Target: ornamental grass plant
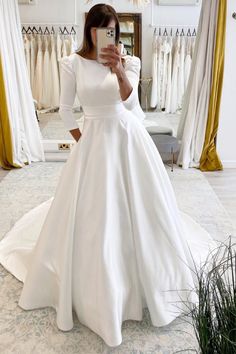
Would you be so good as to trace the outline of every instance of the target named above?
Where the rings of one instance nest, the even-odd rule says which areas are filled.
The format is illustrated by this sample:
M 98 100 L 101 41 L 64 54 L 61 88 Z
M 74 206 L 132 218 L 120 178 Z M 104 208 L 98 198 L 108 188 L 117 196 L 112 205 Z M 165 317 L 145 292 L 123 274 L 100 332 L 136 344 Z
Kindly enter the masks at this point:
M 236 354 L 236 244 L 232 242 L 232 237 L 229 237 L 227 243 L 221 243 L 200 269 L 196 270 L 197 281 L 196 290 L 198 300 L 198 304 L 192 304 L 189 308 L 188 316 L 190 316 L 201 354 Z

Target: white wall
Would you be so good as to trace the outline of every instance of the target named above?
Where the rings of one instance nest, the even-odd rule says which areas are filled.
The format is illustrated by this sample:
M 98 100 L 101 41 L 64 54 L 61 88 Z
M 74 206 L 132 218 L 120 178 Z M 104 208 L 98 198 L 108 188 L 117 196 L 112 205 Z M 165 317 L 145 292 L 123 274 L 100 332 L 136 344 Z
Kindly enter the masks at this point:
M 223 90 L 222 97 L 219 130 L 217 140 L 217 148 L 220 157 L 223 163 L 224 167 L 232 167 L 236 168 L 236 21 L 232 17 L 232 13 L 236 11 L 236 0 L 227 0 L 228 9 L 227 13 L 226 44 L 226 49 L 225 66 Z
M 49 23 L 56 22 L 65 22 L 74 23 L 76 20 L 79 25 L 78 29 L 79 37 L 82 40 L 84 20 L 84 12 L 88 12 L 91 6 L 101 2 L 110 4 L 115 7 L 117 12 L 135 12 L 142 13 L 142 76 L 151 76 L 151 54 L 153 29 L 149 26 L 151 22 L 151 5 L 143 9 L 138 8 L 131 4 L 130 0 L 93 1 L 88 5 L 85 0 L 77 0 L 75 5 L 75 0 L 38 0 L 38 5 L 20 5 L 20 14 L 22 22 L 45 22 Z M 189 25 L 193 26 L 197 25 L 200 11 L 200 6 L 160 6 L 156 5 L 156 0 L 154 0 L 154 23 L 160 25 Z M 77 11 L 75 15 L 75 8 L 77 8 Z

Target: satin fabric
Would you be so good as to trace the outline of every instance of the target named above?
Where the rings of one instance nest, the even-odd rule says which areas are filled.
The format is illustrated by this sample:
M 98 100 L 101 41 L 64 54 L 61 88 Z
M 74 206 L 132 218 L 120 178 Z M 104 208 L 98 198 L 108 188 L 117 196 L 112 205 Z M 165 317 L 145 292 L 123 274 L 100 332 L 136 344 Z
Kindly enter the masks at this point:
M 64 58 L 61 62 L 61 87 L 60 114 L 67 129 L 71 130 L 79 126 L 72 113 L 74 100 L 77 92 L 84 111 L 84 123 L 81 137 L 74 147 L 63 169 L 54 197 L 31 211 L 23 217 L 0 243 L 0 263 L 25 284 L 18 303 L 24 309 L 33 309 L 48 306 L 54 307 L 57 313 L 57 326 L 64 331 L 72 330 L 73 324 L 72 310 L 77 314 L 79 321 L 103 338 L 109 346 L 118 346 L 122 341 L 121 324 L 126 319 L 142 320 L 142 309 L 148 306 L 153 326 L 165 326 L 186 309 L 185 301 L 197 301 L 197 297 L 192 291 L 194 284 L 193 260 L 198 267 L 201 261 L 205 261 L 208 252 L 215 244 L 209 234 L 178 208 L 173 190 L 168 175 L 153 141 L 140 119 L 133 113 L 138 101 L 138 88 L 140 68 L 140 58 L 127 56 L 125 67 L 126 74 L 133 88 L 132 92 L 126 100 L 121 100 L 117 78 L 110 70 L 94 60 L 89 60 L 74 54 Z

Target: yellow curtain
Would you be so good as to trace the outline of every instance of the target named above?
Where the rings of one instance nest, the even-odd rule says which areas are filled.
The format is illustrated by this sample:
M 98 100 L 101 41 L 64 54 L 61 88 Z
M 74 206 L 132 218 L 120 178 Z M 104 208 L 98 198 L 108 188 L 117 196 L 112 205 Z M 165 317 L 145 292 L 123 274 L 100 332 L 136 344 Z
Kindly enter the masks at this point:
M 3 69 L 2 65 L 1 56 L 0 57 L 0 112 L 0 166 L 4 168 L 5 169 L 10 169 L 16 167 L 21 167 L 13 163 L 13 151 L 11 131 L 9 118 L 7 104 L 5 88 L 4 82 Z
M 227 0 L 219 0 L 217 27 L 216 40 L 214 56 L 212 83 L 211 93 L 209 105 L 207 125 L 206 129 L 204 145 L 203 150 L 200 161 L 200 171 L 209 171 L 222 170 L 223 168 L 222 164 L 217 154 L 216 149 L 216 138 L 219 122 L 220 105 L 221 99 L 223 81 L 225 48 L 226 17 L 227 13 Z

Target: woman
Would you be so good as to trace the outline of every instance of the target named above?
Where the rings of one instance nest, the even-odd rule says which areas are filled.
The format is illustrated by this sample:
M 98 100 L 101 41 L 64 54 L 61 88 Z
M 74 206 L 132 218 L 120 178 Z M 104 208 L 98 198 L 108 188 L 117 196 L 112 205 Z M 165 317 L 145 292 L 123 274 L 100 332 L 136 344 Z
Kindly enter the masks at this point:
M 106 65 L 96 62 L 96 27 L 110 27 L 116 28 L 116 45 L 119 39 L 119 25 L 116 12 L 111 6 L 100 4 L 90 9 L 86 20 L 83 45 L 81 51 L 61 60 L 61 95 L 60 114 L 66 126 L 77 142 L 64 168 L 54 197 L 31 211 L 23 217 L 0 243 L 0 260 L 3 266 L 24 283 L 19 303 L 23 309 L 33 309 L 48 306 L 55 307 L 57 314 L 57 325 L 62 330 L 67 331 L 73 328 L 72 310 L 76 311 L 79 321 L 101 336 L 109 346 L 118 346 L 122 341 L 121 329 L 122 321 L 127 319 L 142 320 L 142 307 L 148 307 L 153 325 L 158 326 L 167 325 L 183 311 L 185 300 L 197 301 L 191 290 L 194 285 L 193 260 L 199 264 L 200 254 L 204 261 L 210 246 L 214 246 L 212 239 L 202 228 L 178 209 L 171 184 L 155 145 L 141 122 L 133 112 L 138 103 L 137 89 L 139 80 L 140 60 L 136 57 L 127 56 L 123 62 L 115 45 L 105 50 L 102 57 L 106 59 Z M 84 126 L 81 134 L 72 114 L 72 107 L 77 92 L 84 111 Z

